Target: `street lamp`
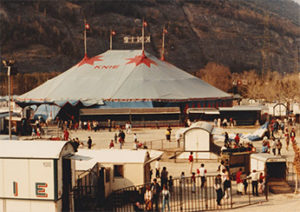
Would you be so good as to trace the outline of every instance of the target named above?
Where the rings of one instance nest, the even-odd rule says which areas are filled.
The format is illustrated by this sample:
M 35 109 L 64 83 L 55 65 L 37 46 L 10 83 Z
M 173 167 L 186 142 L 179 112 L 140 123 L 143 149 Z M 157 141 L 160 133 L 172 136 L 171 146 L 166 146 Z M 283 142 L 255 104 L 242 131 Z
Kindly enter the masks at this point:
M 12 139 L 11 126 L 12 113 L 11 112 L 11 76 L 10 78 L 11 74 L 11 67 L 14 63 L 14 60 L 7 60 L 9 61 L 3 60 L 2 62 L 5 67 L 7 67 L 8 84 L 8 91 L 9 101 L 8 99 L 9 105 L 9 140 L 11 140 Z

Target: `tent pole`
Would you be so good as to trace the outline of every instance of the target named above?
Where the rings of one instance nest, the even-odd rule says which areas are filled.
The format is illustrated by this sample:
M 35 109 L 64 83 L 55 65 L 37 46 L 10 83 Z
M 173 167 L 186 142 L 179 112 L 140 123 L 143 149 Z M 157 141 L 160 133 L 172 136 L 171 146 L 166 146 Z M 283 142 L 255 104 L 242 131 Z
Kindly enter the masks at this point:
M 161 60 L 164 60 L 164 49 L 165 35 L 165 26 L 163 27 L 162 40 L 162 49 L 161 56 Z
M 142 51 L 144 51 L 144 19 L 143 17 L 142 28 Z
M 112 29 L 110 32 L 110 50 L 112 50 Z
M 87 51 L 86 38 L 86 19 L 84 19 L 84 43 L 85 57 L 87 55 Z

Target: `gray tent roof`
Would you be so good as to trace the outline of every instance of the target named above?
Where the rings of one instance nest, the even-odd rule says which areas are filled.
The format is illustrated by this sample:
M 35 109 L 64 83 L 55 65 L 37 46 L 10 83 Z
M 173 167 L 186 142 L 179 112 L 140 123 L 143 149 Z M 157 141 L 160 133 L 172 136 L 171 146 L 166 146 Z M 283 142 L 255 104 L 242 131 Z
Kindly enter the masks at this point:
M 85 104 L 89 105 L 94 104 L 103 104 L 103 100 L 108 101 L 141 101 L 152 100 L 165 101 L 197 100 L 201 99 L 232 98 L 230 95 L 216 88 L 196 77 L 164 61 L 163 62 L 147 52 L 143 53 L 142 50 L 109 50 L 104 53 L 91 58 L 86 57 L 79 63 L 63 73 L 19 97 L 18 101 L 29 102 L 37 102 L 41 101 L 48 102 L 75 102 L 80 101 Z

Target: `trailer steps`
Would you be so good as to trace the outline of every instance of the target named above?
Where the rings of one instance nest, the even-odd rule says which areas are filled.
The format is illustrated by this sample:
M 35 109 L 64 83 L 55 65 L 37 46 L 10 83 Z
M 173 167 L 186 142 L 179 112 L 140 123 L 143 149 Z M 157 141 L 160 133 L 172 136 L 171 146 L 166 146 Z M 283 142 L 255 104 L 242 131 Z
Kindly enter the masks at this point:
M 272 181 L 269 181 L 268 183 L 269 187 L 269 191 L 275 194 L 292 193 L 293 191 L 289 184 L 288 185 L 287 181 L 283 180 L 276 180 Z

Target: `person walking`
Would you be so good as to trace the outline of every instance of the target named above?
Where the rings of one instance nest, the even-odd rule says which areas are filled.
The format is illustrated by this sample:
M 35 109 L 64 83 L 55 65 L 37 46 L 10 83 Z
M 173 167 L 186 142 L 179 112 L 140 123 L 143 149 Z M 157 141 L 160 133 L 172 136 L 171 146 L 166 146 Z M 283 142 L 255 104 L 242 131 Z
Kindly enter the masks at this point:
M 119 136 L 120 149 L 122 149 L 122 147 L 125 141 L 125 134 L 122 129 L 121 131 L 120 129 L 119 133 L 118 138 Z
M 247 192 L 248 184 L 247 179 L 243 179 L 244 195 L 245 194 L 246 196 Z
M 192 172 L 193 166 L 193 160 L 194 162 L 193 156 L 193 152 L 190 152 L 189 159 L 188 157 L 189 163 L 189 168 L 191 175 L 193 171 Z
M 281 152 L 282 144 L 279 138 L 276 143 L 276 147 L 278 152 L 278 155 L 281 155 Z
M 69 140 L 69 133 L 67 129 L 65 129 L 64 132 L 64 140 L 67 141 Z M 36 129 L 38 129 L 37 127 Z M 37 131 L 36 130 L 36 132 L 37 132 Z M 38 135 L 38 137 L 39 137 L 39 136 Z
M 231 183 L 228 170 L 226 169 L 224 169 L 223 172 L 222 180 L 223 180 L 224 197 L 224 198 L 228 199 L 230 196 Z
M 289 128 L 286 128 L 284 136 L 285 136 L 286 145 L 286 149 L 288 152 L 289 143 L 290 139 L 290 135 L 288 129 Z
M 204 164 L 202 163 L 200 168 L 199 169 L 199 174 L 201 178 L 201 188 L 203 188 L 205 184 L 206 180 L 205 174 L 206 176 L 207 171 L 204 167 Z
M 185 174 L 183 171 L 180 176 L 180 181 L 179 182 L 182 190 L 183 189 L 184 191 L 185 187 Z
M 222 181 L 221 176 L 222 175 L 218 174 L 215 179 L 214 187 L 216 191 L 217 197 L 216 201 L 217 201 L 218 206 L 221 206 L 221 200 L 223 196 L 222 187 Z
M 169 176 L 168 184 L 169 188 L 169 191 L 172 192 L 173 190 L 173 177 L 171 176 Z
M 237 133 L 234 139 L 237 146 L 238 144 L 239 146 L 240 139 L 239 134 Z
M 152 192 L 150 188 L 150 185 L 148 185 L 147 184 L 146 189 L 144 196 L 145 207 L 146 211 L 152 211 Z
M 158 183 L 156 177 L 153 181 L 151 188 L 152 196 L 153 208 L 155 204 L 155 211 L 159 211 L 159 203 L 160 189 L 160 185 Z
M 158 178 L 160 177 L 160 164 L 159 160 L 161 159 L 157 159 L 155 163 L 155 167 L 156 175 L 155 174 L 156 178 Z
M 92 140 L 90 136 L 88 136 L 88 142 L 87 140 L 88 148 L 89 149 L 91 149 L 92 144 Z
M 117 143 L 117 140 L 118 136 L 116 132 L 114 135 L 114 142 Z
M 170 142 L 171 132 L 167 129 L 165 133 L 166 137 L 166 140 Z
M 193 172 L 191 177 L 192 187 L 192 193 L 195 193 L 196 191 L 196 180 L 195 173 Z
M 262 194 L 263 194 L 264 190 L 265 185 L 264 187 L 265 182 L 264 184 L 264 182 L 265 178 L 262 172 L 261 172 L 259 177 L 258 184 L 258 192 Z
M 165 210 L 165 206 L 167 205 L 168 207 L 168 211 L 170 211 L 170 207 L 169 203 L 170 199 L 170 193 L 166 186 L 164 184 L 162 192 L 163 203 L 162 206 L 162 212 L 166 211 Z
M 114 148 L 114 141 L 112 139 L 109 145 L 109 149 Z
M 167 186 L 168 178 L 168 172 L 166 168 L 167 167 L 163 167 L 162 171 L 161 172 L 161 184 L 162 186 L 165 185 Z
M 295 129 L 293 127 L 290 133 L 290 138 L 292 143 L 294 143 L 296 135 Z
M 134 133 L 133 138 L 134 142 L 138 142 L 137 136 L 136 133 Z
M 259 176 L 255 169 L 254 169 L 250 175 L 247 177 L 250 177 L 252 182 L 252 192 L 253 196 L 259 196 L 258 193 L 258 184 Z
M 243 190 L 243 183 L 241 178 L 242 172 L 242 168 L 240 168 L 238 172 L 236 174 L 236 178 L 237 190 L 237 194 L 240 195 L 242 194 Z
M 275 154 L 276 156 L 276 142 L 274 136 L 271 142 L 271 148 L 274 156 Z
M 225 132 L 224 146 L 228 147 L 229 143 L 229 136 L 227 132 Z

